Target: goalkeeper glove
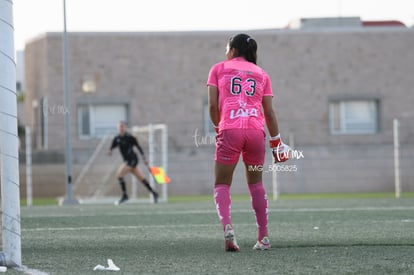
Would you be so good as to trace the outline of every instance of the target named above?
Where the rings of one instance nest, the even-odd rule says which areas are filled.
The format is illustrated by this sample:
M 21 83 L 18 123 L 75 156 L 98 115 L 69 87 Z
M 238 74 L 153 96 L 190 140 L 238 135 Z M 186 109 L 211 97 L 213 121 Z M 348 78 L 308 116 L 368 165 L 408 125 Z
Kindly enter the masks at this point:
M 291 148 L 287 145 L 283 143 L 280 137 L 280 134 L 276 135 L 278 136 L 272 137 L 271 137 L 269 141 L 270 147 L 271 148 L 275 163 L 279 162 L 283 162 L 287 161 L 290 157 L 290 153 Z

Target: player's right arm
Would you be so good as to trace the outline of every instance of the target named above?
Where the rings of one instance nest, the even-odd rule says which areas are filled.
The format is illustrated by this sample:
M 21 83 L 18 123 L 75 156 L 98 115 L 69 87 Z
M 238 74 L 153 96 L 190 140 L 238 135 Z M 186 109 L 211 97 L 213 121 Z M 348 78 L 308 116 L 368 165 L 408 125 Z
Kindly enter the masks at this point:
M 208 85 L 208 100 L 209 112 L 210 118 L 217 133 L 217 131 L 220 120 L 219 104 L 218 97 L 218 88 L 215 86 Z
M 220 119 L 219 102 L 218 95 L 219 91 L 218 90 L 218 70 L 222 67 L 221 63 L 215 65 L 210 69 L 207 81 L 208 95 L 208 99 L 209 113 L 211 121 L 215 129 L 216 133 L 218 133 L 219 128 L 218 130 Z

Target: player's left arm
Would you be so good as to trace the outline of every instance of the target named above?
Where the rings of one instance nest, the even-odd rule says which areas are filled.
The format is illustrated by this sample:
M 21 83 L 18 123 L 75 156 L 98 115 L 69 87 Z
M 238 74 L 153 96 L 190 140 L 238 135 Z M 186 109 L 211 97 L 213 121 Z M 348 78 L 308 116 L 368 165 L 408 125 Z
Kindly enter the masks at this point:
M 138 138 L 133 137 L 133 145 L 136 146 L 142 157 L 146 165 L 147 163 L 148 165 L 148 163 L 145 156 L 144 152 L 137 139 Z
M 262 100 L 263 111 L 265 120 L 269 133 L 271 137 L 276 136 L 279 134 L 279 130 L 277 118 L 274 110 L 272 104 L 272 97 L 270 96 L 264 96 Z
M 289 155 L 287 153 L 290 149 L 289 145 L 284 144 L 281 138 L 279 130 L 278 121 L 277 117 L 272 105 L 272 96 L 264 96 L 262 100 L 262 104 L 264 113 L 265 120 L 270 136 L 269 144 L 272 150 L 275 162 L 283 162 L 289 159 Z

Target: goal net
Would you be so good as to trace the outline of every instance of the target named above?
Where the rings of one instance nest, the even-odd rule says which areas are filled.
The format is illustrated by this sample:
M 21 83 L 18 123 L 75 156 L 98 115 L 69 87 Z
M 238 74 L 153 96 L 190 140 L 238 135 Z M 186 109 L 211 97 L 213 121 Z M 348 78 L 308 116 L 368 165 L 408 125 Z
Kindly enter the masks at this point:
M 74 189 L 75 195 L 81 204 L 113 203 L 119 200 L 121 193 L 120 187 L 116 178 L 116 172 L 122 161 L 121 156 L 114 151 L 111 157 L 106 156 L 108 148 L 115 134 L 104 136 L 80 171 L 74 182 Z M 155 189 L 159 194 L 158 202 L 168 202 L 167 188 L 167 184 L 157 184 L 150 172 L 149 167 L 162 167 L 166 173 L 167 169 L 167 128 L 165 124 L 150 124 L 145 126 L 137 126 L 131 127 L 128 131 L 136 137 L 145 154 L 149 165 L 145 165 L 141 157 L 138 165 L 153 189 Z M 144 203 L 153 202 L 152 195 L 131 173 L 125 176 L 129 198 L 129 202 L 142 202 Z
M 138 140 L 144 151 L 147 155 L 148 161 L 148 169 L 147 167 L 148 176 L 151 187 L 157 190 L 160 195 L 159 202 L 168 202 L 168 184 L 157 184 L 153 176 L 149 171 L 149 167 L 162 167 L 166 174 L 168 169 L 168 153 L 167 130 L 167 126 L 164 124 L 150 124 L 146 126 L 134 126 L 131 130 L 133 134 Z M 133 190 L 133 194 L 136 193 L 136 189 Z M 133 187 L 138 185 L 137 184 L 133 184 Z M 133 181 L 136 181 L 135 177 Z

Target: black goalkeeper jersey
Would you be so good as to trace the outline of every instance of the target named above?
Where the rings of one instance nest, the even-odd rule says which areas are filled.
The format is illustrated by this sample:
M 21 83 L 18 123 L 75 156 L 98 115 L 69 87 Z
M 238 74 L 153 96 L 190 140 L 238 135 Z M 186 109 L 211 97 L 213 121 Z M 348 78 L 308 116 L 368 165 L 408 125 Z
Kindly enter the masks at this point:
M 142 155 L 144 155 L 144 153 L 136 138 L 132 135 L 127 132 L 123 135 L 118 135 L 113 139 L 112 144 L 110 148 L 111 150 L 119 146 L 119 149 L 124 160 L 125 161 L 127 161 L 134 158 L 137 158 L 137 155 L 132 147 L 136 146 L 141 154 Z

